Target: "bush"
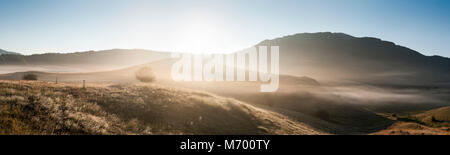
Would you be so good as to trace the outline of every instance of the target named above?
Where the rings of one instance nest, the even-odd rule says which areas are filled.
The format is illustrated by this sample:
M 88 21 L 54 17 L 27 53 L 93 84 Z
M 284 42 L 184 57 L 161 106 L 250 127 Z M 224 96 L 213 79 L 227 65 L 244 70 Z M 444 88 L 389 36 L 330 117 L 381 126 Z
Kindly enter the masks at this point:
M 24 80 L 37 80 L 37 75 L 33 74 L 26 74 L 21 78 Z
M 155 81 L 155 77 L 153 72 L 151 68 L 149 67 L 143 67 L 141 68 L 135 73 L 136 79 L 142 82 L 148 83 L 153 82 Z

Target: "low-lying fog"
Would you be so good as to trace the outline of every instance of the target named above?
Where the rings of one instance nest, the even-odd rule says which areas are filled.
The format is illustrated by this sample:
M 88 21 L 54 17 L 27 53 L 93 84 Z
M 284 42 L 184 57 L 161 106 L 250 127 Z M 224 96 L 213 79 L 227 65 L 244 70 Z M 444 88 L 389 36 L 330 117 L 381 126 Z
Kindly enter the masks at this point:
M 426 103 L 424 102 L 433 103 L 444 103 L 445 101 L 434 96 L 439 94 L 439 90 L 430 90 L 408 89 L 393 89 L 383 88 L 371 86 L 343 86 L 341 87 L 331 87 L 327 93 L 338 96 L 342 98 L 347 98 L 348 102 L 355 103 L 387 103 L 391 102 L 414 103 Z

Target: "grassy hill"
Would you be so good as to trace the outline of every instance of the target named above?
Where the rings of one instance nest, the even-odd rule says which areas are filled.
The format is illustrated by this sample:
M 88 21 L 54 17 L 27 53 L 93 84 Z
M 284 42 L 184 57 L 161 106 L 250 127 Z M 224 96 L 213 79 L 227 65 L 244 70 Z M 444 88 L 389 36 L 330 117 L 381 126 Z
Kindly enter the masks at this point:
M 443 108 L 439 108 L 427 111 L 423 113 L 418 114 L 413 116 L 413 119 L 417 120 L 429 126 L 440 127 L 445 126 L 449 126 L 450 128 L 450 107 L 441 107 Z
M 381 130 L 373 134 L 400 134 L 404 135 L 415 134 L 440 135 L 450 135 L 450 107 L 446 106 L 448 107 L 443 107 L 430 110 L 416 114 L 406 115 L 392 116 L 393 119 L 397 120 L 397 122 L 385 130 Z
M 450 128 L 435 128 L 420 124 L 411 122 L 397 122 L 385 130 L 383 130 L 373 133 L 373 135 L 450 135 Z
M 1 80 L 0 85 L 0 134 L 323 134 L 304 124 L 293 121 L 282 115 L 257 108 L 236 100 L 222 97 L 202 92 L 183 89 L 176 89 L 153 84 L 108 85 L 104 84 L 90 84 L 84 90 L 80 84 L 70 84 L 33 81 L 15 81 Z

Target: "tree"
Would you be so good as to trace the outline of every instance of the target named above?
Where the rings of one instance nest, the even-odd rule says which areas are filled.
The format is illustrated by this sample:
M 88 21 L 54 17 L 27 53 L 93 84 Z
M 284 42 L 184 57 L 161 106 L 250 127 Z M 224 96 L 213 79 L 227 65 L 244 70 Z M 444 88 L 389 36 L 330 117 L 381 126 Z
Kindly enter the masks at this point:
M 431 118 L 432 122 L 438 122 L 438 121 L 433 115 Z
M 33 74 L 29 73 L 31 74 L 27 74 L 23 75 L 22 79 L 25 80 L 37 80 L 37 75 Z
M 136 79 L 142 82 L 148 83 L 156 81 L 155 80 L 155 76 L 151 68 L 149 67 L 143 67 L 141 68 L 135 73 Z

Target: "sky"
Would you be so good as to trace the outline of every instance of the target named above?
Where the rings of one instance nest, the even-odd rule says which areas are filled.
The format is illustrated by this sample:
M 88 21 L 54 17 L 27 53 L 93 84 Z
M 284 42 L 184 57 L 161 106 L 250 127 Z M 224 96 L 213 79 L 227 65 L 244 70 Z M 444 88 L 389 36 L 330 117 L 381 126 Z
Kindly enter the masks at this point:
M 450 1 L 446 0 L 194 0 L 162 0 L 158 1 L 150 0 L 0 0 L 0 49 L 28 54 L 55 52 L 59 53 L 120 48 L 125 49 L 146 49 L 163 51 L 196 52 L 231 52 L 246 48 L 265 40 L 305 32 L 340 32 L 359 37 L 375 37 L 392 42 L 415 50 L 425 55 L 438 55 L 450 57 Z

